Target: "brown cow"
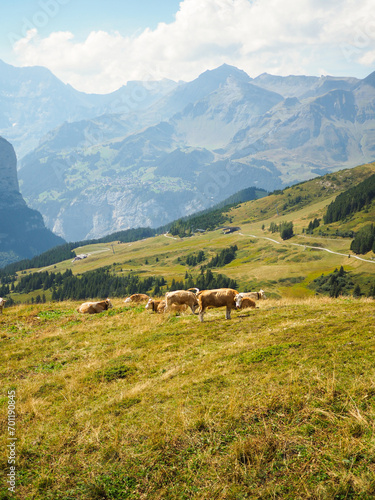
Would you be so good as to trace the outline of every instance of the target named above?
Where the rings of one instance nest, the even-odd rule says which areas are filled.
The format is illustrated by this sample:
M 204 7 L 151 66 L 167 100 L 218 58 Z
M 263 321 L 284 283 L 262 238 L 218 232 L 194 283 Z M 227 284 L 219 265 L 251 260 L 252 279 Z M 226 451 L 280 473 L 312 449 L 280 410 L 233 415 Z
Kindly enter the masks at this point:
M 241 309 L 254 308 L 256 307 L 256 302 L 252 299 L 249 297 L 242 297 L 241 300 L 241 305 L 237 305 L 238 303 L 238 297 L 237 295 L 236 301 L 236 305 L 237 309 Z
M 109 309 L 113 307 L 111 302 L 109 298 L 107 298 L 107 299 L 103 301 L 93 302 L 88 302 L 81 304 L 81 305 L 77 310 L 78 312 L 83 313 L 93 314 L 102 312 Z
M 144 294 L 137 293 L 130 296 L 123 301 L 126 303 L 131 303 L 140 304 L 147 303 L 150 298 L 148 295 Z
M 238 294 L 238 291 L 228 288 L 220 288 L 222 289 L 207 290 L 201 291 L 197 293 L 197 297 L 199 305 L 199 309 L 198 313 L 200 321 L 203 322 L 205 310 L 209 307 L 226 307 L 226 319 L 230 319 L 231 310 L 236 308 L 236 298 Z
M 150 298 L 145 307 L 145 309 L 153 311 L 153 312 L 162 313 L 164 312 L 166 304 L 165 300 L 155 300 L 151 298 Z
M 176 290 L 178 291 L 173 291 L 165 293 L 166 306 L 165 310 L 166 312 L 173 309 L 172 305 L 173 306 L 181 306 L 185 305 L 191 308 L 194 315 L 196 307 L 197 309 L 198 303 L 196 294 L 190 291 L 186 290 Z
M 0 311 L 1 315 L 3 312 L 3 308 L 6 301 L 5 299 L 1 298 L 0 299 Z

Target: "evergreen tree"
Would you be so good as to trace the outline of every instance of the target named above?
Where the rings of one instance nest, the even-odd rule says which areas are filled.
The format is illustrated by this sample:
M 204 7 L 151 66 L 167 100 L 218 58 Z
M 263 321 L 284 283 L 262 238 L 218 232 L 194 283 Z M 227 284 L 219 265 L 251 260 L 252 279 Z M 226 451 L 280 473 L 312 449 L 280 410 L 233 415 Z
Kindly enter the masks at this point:
M 293 222 L 282 222 L 280 226 L 280 235 L 283 240 L 285 240 L 289 239 L 294 235 L 293 230 Z
M 375 251 L 375 229 L 374 224 L 369 224 L 364 226 L 360 229 L 351 243 L 350 249 L 357 254 L 365 254 L 371 250 Z

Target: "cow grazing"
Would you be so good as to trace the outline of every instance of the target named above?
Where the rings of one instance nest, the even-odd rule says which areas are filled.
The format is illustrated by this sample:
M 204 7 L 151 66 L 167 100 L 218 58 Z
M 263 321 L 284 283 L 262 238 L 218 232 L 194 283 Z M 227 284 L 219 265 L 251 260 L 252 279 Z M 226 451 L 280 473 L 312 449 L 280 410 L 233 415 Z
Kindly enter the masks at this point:
M 108 309 L 113 307 L 111 302 L 109 298 L 107 298 L 107 299 L 103 301 L 93 302 L 87 302 L 82 304 L 77 310 L 78 312 L 83 313 L 93 314 L 102 312 Z
M 198 292 L 197 296 L 199 307 L 198 313 L 200 321 L 203 322 L 205 310 L 209 307 L 226 307 L 226 319 L 230 319 L 231 310 L 236 308 L 236 298 L 238 294 L 236 290 L 228 288 L 220 288 L 222 289 L 206 290 Z
M 0 314 L 4 313 L 3 312 L 3 310 L 6 300 L 2 298 L 0 298 Z
M 237 307 L 240 308 L 241 308 L 241 303 L 243 298 L 247 297 L 252 299 L 255 300 L 266 299 L 265 291 L 261 290 L 258 292 L 241 292 L 237 298 Z
M 237 304 L 238 304 L 239 296 L 241 294 L 238 294 L 236 298 L 236 306 L 238 310 L 239 309 L 255 308 L 256 306 L 256 302 L 252 299 L 248 297 L 241 297 L 241 304 L 239 307 Z
M 167 292 L 165 296 L 166 304 L 165 312 L 172 310 L 177 306 L 183 306 L 185 305 L 191 309 L 193 314 L 195 314 L 195 310 L 198 306 L 198 302 L 196 294 L 191 291 L 185 290 L 179 290 L 175 291 Z
M 130 296 L 123 301 L 126 303 L 141 304 L 145 303 L 146 304 L 150 298 L 148 295 L 145 294 L 141 294 L 137 293 L 139 294 L 134 294 Z
M 145 307 L 145 309 L 153 311 L 153 312 L 162 313 L 164 312 L 166 304 L 165 300 L 155 300 L 151 298 L 150 298 L 147 303 Z

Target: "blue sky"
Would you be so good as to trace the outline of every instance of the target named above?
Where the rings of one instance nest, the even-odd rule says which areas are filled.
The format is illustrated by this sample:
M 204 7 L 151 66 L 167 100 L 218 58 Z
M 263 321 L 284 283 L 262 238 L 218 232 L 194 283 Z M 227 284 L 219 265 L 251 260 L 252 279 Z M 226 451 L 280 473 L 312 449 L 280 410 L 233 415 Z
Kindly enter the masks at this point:
M 84 37 L 94 30 L 118 31 L 124 35 L 131 35 L 148 27 L 155 29 L 159 22 L 172 22 L 179 6 L 180 0 L 164 0 L 160 2 L 153 0 L 65 0 L 16 0 L 9 2 L 2 1 L 2 14 L 0 18 L 0 29 L 1 37 L 0 48 L 2 56 L 9 58 L 11 49 L 8 38 L 9 33 L 20 35 L 27 25 L 36 21 L 41 35 L 45 36 L 54 31 L 67 30 L 72 31 L 79 37 Z M 48 18 L 47 23 L 43 20 Z M 38 23 L 38 13 L 40 17 Z
M 64 82 L 86 92 L 107 92 L 115 90 L 130 80 L 169 78 L 175 80 L 191 80 L 207 69 L 212 69 L 224 63 L 235 65 L 253 77 L 265 72 L 282 75 L 297 74 L 365 77 L 375 69 L 375 19 L 373 0 L 268 0 L 139 0 L 16 0 L 9 2 L 1 1 L 2 11 L 0 21 L 0 59 L 16 66 L 42 65 L 48 68 Z

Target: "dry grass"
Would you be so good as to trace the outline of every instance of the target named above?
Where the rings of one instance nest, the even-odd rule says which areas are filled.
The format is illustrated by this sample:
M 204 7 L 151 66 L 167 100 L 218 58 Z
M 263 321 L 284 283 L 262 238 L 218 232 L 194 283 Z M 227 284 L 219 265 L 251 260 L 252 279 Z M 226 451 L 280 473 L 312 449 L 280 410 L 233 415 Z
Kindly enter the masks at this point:
M 368 299 L 291 298 L 258 302 L 259 309 L 233 313 L 231 321 L 224 320 L 224 309 L 209 310 L 202 325 L 194 315 L 173 316 L 150 314 L 141 307 L 125 308 L 121 300 L 114 300 L 113 310 L 92 316 L 78 315 L 75 302 L 9 308 L 0 319 L 1 337 L 1 376 L 5 394 L 0 401 L 5 412 L 7 403 L 6 390 L 15 386 L 17 397 L 17 498 L 28 499 L 199 499 L 285 498 L 296 499 L 372 498 L 375 493 L 375 453 L 373 437 L 375 401 L 374 366 L 375 340 L 374 301 Z M 4 418 L 1 423 L 2 447 L 6 449 L 6 428 Z M 2 471 L 7 474 L 7 465 L 3 454 Z M 8 498 L 3 488 L 1 498 Z

